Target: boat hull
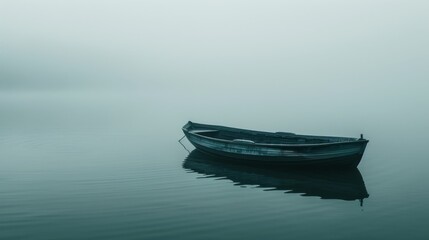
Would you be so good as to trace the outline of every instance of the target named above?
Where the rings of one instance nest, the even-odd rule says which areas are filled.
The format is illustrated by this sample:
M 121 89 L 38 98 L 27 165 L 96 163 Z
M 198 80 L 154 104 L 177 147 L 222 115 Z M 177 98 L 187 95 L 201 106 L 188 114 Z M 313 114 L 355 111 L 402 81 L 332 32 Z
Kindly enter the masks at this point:
M 302 144 L 298 145 L 278 144 L 254 144 L 246 142 L 242 142 L 226 141 L 212 138 L 193 133 L 185 126 L 183 130 L 188 140 L 200 151 L 217 156 L 226 157 L 232 161 L 237 161 L 248 164 L 259 164 L 277 166 L 304 167 L 357 167 L 361 160 L 368 141 L 367 140 L 357 141 L 352 141 L 335 144 Z M 211 125 L 199 125 L 199 127 L 204 126 L 209 129 Z

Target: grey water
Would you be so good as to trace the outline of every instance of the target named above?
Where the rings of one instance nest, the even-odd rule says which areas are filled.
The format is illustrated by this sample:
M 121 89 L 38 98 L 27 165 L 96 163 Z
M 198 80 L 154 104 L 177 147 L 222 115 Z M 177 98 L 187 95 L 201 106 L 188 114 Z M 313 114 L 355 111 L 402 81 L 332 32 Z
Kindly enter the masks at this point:
M 423 1 L 268 1 L 220 1 L 212 2 L 190 1 L 70 1 L 1 1 L 0 10 L 0 239 L 349 239 L 427 239 L 429 216 L 429 157 L 427 153 L 429 130 L 429 99 L 427 95 L 429 72 L 429 54 L 428 4 Z M 307 134 L 358 137 L 361 133 L 370 141 L 358 169 L 350 172 L 321 172 L 262 169 L 216 162 L 198 154 L 187 140 L 177 143 L 183 135 L 180 128 L 189 120 L 259 130 L 292 132 Z

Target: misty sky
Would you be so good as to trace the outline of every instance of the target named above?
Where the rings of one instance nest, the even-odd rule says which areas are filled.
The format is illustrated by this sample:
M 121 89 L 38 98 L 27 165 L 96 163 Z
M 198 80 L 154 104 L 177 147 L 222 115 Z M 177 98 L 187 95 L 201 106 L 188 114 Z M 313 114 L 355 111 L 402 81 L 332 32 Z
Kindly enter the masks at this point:
M 287 118 L 289 128 L 297 129 L 302 126 L 305 130 L 314 125 L 319 120 L 325 124 L 349 122 L 345 129 L 355 127 L 357 134 L 365 130 L 362 120 L 375 128 L 383 124 L 389 131 L 407 126 L 425 126 L 429 118 L 429 101 L 427 96 L 429 87 L 429 3 L 425 1 L 323 1 L 317 0 L 295 1 L 158 1 L 74 1 L 42 0 L 38 1 L 1 0 L 0 7 L 0 104 L 4 115 L 9 115 L 12 123 L 19 117 L 11 117 L 18 100 L 24 107 L 40 111 L 28 104 L 44 97 L 41 107 L 50 102 L 59 102 L 57 107 L 48 111 L 55 113 L 69 105 L 78 101 L 90 106 L 89 112 L 103 104 L 111 111 L 110 115 L 135 120 L 138 125 L 150 115 L 157 121 L 168 115 L 154 116 L 154 112 L 162 111 L 178 121 L 173 127 L 189 120 L 241 125 L 246 122 L 252 127 L 269 119 L 269 123 L 283 129 Z M 122 96 L 115 98 L 105 97 L 102 92 L 113 92 L 133 96 L 127 100 Z M 114 110 L 111 105 L 121 101 L 129 101 Z M 141 113 L 139 117 L 128 115 L 132 112 Z M 83 112 L 81 106 L 73 111 Z M 81 92 L 90 92 L 83 98 Z
M 186 89 L 190 87 L 200 89 L 225 87 L 272 90 L 284 89 L 310 92 L 334 87 L 345 90 L 353 87 L 357 93 L 366 88 L 372 88 L 378 91 L 386 88 L 419 92 L 423 87 L 427 87 L 429 55 L 429 3 L 425 1 L 325 1 L 316 0 L 296 1 L 112 1 L 74 1 L 42 0 L 38 1 L 2 0 L 0 4 L 0 89 L 14 89 L 115 88 Z

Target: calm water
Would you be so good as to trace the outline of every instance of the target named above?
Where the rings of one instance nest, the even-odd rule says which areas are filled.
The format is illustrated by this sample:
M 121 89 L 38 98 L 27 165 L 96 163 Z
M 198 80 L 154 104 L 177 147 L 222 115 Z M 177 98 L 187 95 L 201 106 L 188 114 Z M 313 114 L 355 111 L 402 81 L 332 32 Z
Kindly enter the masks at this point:
M 235 110 L 239 103 L 221 108 L 221 104 L 204 107 L 216 94 L 210 93 L 198 103 L 185 97 L 169 100 L 155 94 L 133 94 L 78 92 L 4 92 L 0 104 L 1 117 L 0 156 L 0 239 L 262 239 L 314 239 L 381 239 L 425 239 L 429 233 L 427 226 L 429 215 L 428 168 L 423 120 L 415 120 L 413 124 L 408 124 L 388 115 L 371 119 L 370 115 L 357 120 L 337 121 L 338 116 L 329 112 L 320 119 L 294 115 L 298 110 L 259 110 L 266 116 L 260 116 L 252 110 Z M 195 117 L 194 121 L 204 121 L 251 128 L 321 134 L 356 135 L 361 131 L 371 140 L 359 169 L 346 175 L 340 173 L 282 172 L 240 167 L 208 161 L 194 152 L 188 158 L 188 153 L 177 141 L 182 135 L 180 128 L 188 120 L 186 116 Z M 184 145 L 192 151 L 192 146 L 185 140 Z M 221 109 L 229 114 L 220 114 Z

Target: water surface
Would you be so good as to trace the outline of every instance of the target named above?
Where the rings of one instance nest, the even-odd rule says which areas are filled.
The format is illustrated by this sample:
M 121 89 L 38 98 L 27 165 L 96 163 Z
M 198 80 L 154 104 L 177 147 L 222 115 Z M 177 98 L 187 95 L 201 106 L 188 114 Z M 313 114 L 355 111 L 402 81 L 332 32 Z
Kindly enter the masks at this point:
M 370 121 L 356 121 L 355 128 L 363 129 L 370 142 L 358 170 L 345 176 L 340 173 L 318 174 L 282 171 L 268 171 L 214 163 L 187 151 L 176 141 L 182 136 L 181 129 L 189 112 L 204 113 L 203 121 L 217 114 L 188 100 L 163 102 L 160 96 L 145 97 L 127 94 L 99 93 L 95 99 L 93 93 L 58 94 L 27 94 L 3 94 L 1 107 L 2 114 L 0 154 L 0 225 L 2 238 L 9 239 L 164 239 L 172 238 L 187 239 L 218 238 L 239 239 L 259 239 L 263 237 L 283 239 L 285 235 L 293 239 L 317 238 L 321 239 L 344 238 L 385 238 L 398 239 L 409 237 L 424 239 L 427 234 L 426 222 L 429 215 L 426 168 L 428 164 L 422 141 L 424 137 L 418 133 L 423 125 L 411 125 L 407 128 L 390 128 L 392 123 L 373 126 Z M 288 118 L 244 121 L 241 125 L 225 116 L 222 123 L 249 128 L 290 131 L 296 123 L 287 124 Z M 330 128 L 315 119 L 302 119 L 301 129 L 309 128 L 316 133 L 333 133 L 339 135 L 354 132 L 348 123 L 337 123 Z M 192 149 L 191 145 L 184 140 L 185 147 Z

